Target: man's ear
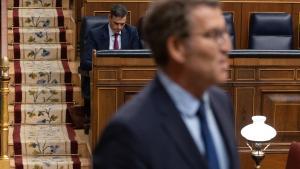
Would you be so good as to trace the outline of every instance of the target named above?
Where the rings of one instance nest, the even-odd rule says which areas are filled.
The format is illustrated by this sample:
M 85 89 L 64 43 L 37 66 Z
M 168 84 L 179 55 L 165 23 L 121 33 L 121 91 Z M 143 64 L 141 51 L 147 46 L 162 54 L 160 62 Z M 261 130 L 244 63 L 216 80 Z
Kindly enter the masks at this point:
M 183 42 L 172 36 L 167 39 L 167 48 L 169 55 L 170 59 L 171 59 L 178 63 L 182 63 L 184 62 L 186 58 L 185 53 L 185 49 L 183 43 Z

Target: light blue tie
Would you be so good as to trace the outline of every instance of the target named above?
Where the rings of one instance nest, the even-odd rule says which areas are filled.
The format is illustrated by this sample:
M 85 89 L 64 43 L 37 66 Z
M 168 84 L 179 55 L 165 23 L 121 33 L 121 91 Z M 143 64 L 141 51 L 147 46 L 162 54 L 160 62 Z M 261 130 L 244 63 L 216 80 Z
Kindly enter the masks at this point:
M 208 164 L 208 168 L 211 169 L 220 169 L 216 150 L 211 133 L 210 133 L 207 120 L 206 113 L 204 106 L 204 102 L 202 101 L 201 100 L 201 104 L 198 111 L 197 110 L 197 115 L 199 119 L 201 127 L 201 133 L 203 140 L 205 148 L 205 155 Z

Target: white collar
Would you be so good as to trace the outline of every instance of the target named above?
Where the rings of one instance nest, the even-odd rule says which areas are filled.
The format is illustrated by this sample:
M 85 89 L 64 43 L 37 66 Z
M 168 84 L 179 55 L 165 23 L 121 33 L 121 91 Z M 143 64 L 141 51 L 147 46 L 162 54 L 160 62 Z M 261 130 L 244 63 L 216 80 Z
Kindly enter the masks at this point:
M 115 33 L 112 31 L 110 24 L 108 24 L 109 34 L 110 37 L 114 36 Z M 121 32 L 123 31 L 118 32 L 119 35 L 121 35 Z

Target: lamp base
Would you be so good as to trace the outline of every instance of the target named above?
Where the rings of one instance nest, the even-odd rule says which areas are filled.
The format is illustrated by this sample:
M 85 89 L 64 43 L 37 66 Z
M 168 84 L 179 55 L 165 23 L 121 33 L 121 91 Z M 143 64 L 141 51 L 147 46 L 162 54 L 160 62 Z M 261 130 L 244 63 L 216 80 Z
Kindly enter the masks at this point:
M 265 156 L 264 153 L 261 152 L 257 154 L 251 153 L 252 158 L 255 162 L 256 166 L 255 165 L 255 169 L 260 169 L 261 168 L 261 164 L 260 166 L 262 160 L 263 160 Z

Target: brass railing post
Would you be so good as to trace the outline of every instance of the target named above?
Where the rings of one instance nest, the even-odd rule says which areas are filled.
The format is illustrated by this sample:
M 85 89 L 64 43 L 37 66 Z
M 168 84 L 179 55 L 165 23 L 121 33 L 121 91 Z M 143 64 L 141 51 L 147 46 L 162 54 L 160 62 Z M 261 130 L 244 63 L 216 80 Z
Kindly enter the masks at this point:
M 7 57 L 3 57 L 1 58 L 0 67 L 0 100 L 1 114 L 0 118 L 1 136 L 1 152 L 0 157 L 2 157 L 6 158 L 7 155 L 8 157 L 8 125 L 9 119 L 8 108 L 8 104 L 9 84 L 9 79 L 10 81 L 9 72 L 9 62 Z
M 5 57 L 1 57 L 0 66 L 0 105 L 1 109 L 0 116 L 0 129 L 1 140 L 0 163 L 1 165 L 4 169 L 9 168 L 9 164 L 8 145 L 8 129 L 9 121 L 8 104 L 9 84 L 10 77 L 9 76 L 9 63 L 8 58 L 4 56 Z

